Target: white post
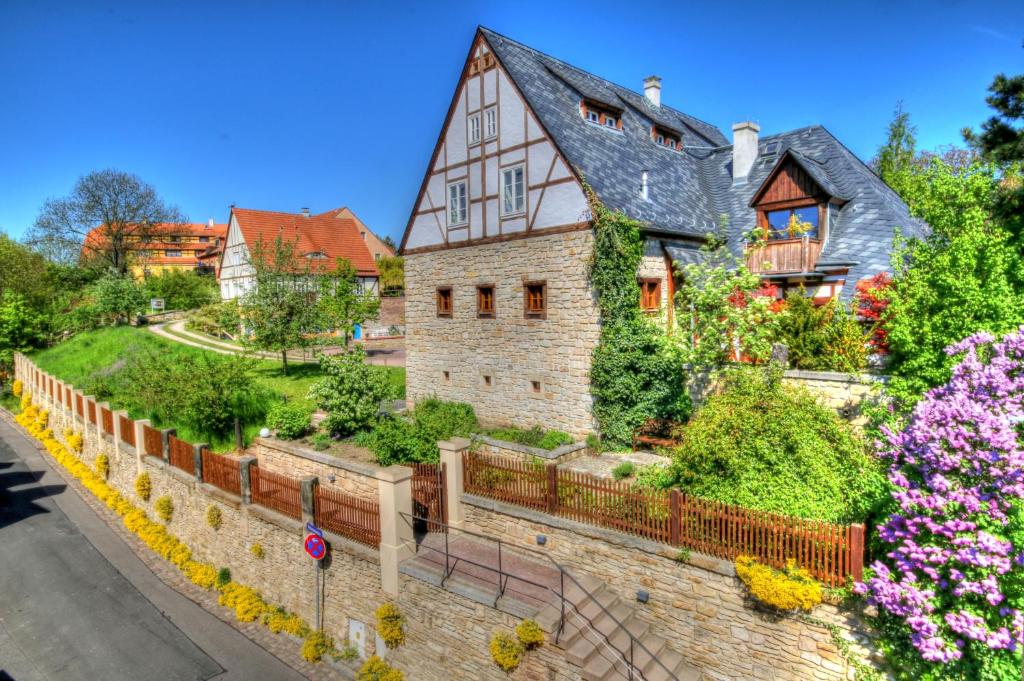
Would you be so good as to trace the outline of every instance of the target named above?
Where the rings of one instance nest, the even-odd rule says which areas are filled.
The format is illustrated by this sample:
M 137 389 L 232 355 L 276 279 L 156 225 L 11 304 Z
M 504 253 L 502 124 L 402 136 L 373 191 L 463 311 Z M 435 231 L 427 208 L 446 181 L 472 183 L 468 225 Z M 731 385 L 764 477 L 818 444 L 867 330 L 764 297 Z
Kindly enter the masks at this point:
M 413 555 L 414 538 L 412 522 L 412 469 L 404 466 L 394 465 L 383 470 L 378 474 L 380 523 L 381 535 L 379 548 L 382 589 L 390 595 L 398 596 L 400 583 L 399 570 L 400 563 Z
M 462 455 L 470 446 L 470 440 L 463 438 L 453 438 L 448 441 L 442 441 L 438 443 L 440 454 L 440 461 L 444 468 L 445 480 L 444 501 L 446 508 L 447 524 L 457 528 L 462 528 L 464 521 L 464 510 L 462 502 L 462 496 L 464 488 L 464 476 Z

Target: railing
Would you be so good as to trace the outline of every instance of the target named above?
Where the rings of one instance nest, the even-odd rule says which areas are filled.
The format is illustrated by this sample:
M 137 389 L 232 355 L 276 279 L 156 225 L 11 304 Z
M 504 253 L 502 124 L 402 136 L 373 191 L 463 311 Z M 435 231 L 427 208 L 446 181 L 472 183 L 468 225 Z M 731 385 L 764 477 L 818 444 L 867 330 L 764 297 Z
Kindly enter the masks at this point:
M 162 435 L 160 431 L 147 425 L 143 425 L 143 449 L 145 455 L 160 459 L 163 459 L 163 444 Z
M 752 273 L 796 273 L 813 271 L 817 263 L 822 244 L 820 240 L 802 237 L 791 239 L 774 239 L 748 246 L 746 255 L 747 267 Z
M 241 473 L 239 461 L 225 456 L 218 455 L 204 448 L 201 453 L 203 472 L 203 481 L 237 496 L 241 496 Z
M 101 408 L 101 418 L 103 431 L 108 434 L 113 435 L 114 431 L 113 412 L 108 408 Z
M 299 481 L 286 476 L 262 470 L 254 464 L 250 469 L 251 495 L 252 502 L 296 519 L 301 519 L 301 494 Z
M 315 489 L 314 502 L 314 521 L 317 526 L 375 548 L 380 545 L 380 515 L 378 503 L 316 485 Z
M 859 524 L 845 526 L 750 509 L 708 500 L 689 497 L 676 490 L 642 490 L 628 484 L 542 464 L 516 462 L 471 452 L 463 454 L 465 492 L 633 535 L 731 560 L 740 555 L 750 555 L 769 565 L 781 567 L 791 558 L 828 586 L 841 585 L 849 574 L 859 581 L 863 573 L 864 526 Z
M 441 531 L 441 524 L 447 522 L 447 516 L 444 497 L 445 477 L 445 469 L 444 464 L 412 463 L 413 474 L 411 481 L 413 502 L 414 506 L 413 510 L 416 515 L 428 517 L 433 520 L 427 523 L 424 529 L 429 532 L 436 532 Z
M 168 440 L 169 463 L 173 466 L 190 474 L 195 474 L 195 469 L 194 449 L 192 444 L 186 441 L 179 439 L 173 435 L 169 435 Z
M 136 447 L 135 428 L 135 422 L 124 415 L 119 416 L 120 433 L 120 437 L 123 442 L 133 447 Z
M 558 571 L 558 588 L 504 570 L 503 554 L 505 542 L 497 538 L 441 523 L 444 529 L 444 549 L 437 548 L 424 544 L 418 544 L 418 550 L 425 549 L 445 555 L 445 574 L 441 581 L 441 587 L 451 577 L 460 562 L 495 573 L 496 581 L 495 606 L 504 594 L 512 580 L 550 592 L 557 598 L 560 611 L 558 626 L 555 632 L 555 643 L 559 641 L 567 620 L 567 609 L 575 612 L 576 616 L 584 620 L 591 631 L 601 637 L 608 648 L 612 650 L 626 668 L 625 672 L 627 679 L 642 681 L 647 678 L 635 663 L 637 656 L 642 653 L 646 655 L 646 662 L 653 661 L 660 670 L 659 677 L 674 681 L 679 681 L 678 677 L 669 669 L 609 610 L 578 580 L 567 569 L 548 554 L 518 546 L 513 551 L 539 557 L 550 564 Z M 455 531 L 492 542 L 497 545 L 497 567 L 477 562 L 460 555 L 453 555 L 450 549 L 449 534 Z M 580 603 L 594 603 L 616 626 L 609 632 L 603 632 L 593 626 L 593 619 L 586 617 L 576 605 L 566 597 L 566 585 L 568 581 L 575 586 L 581 594 Z M 431 519 L 400 513 L 414 528 L 417 522 L 425 522 Z M 612 641 L 622 631 L 628 639 L 624 650 Z

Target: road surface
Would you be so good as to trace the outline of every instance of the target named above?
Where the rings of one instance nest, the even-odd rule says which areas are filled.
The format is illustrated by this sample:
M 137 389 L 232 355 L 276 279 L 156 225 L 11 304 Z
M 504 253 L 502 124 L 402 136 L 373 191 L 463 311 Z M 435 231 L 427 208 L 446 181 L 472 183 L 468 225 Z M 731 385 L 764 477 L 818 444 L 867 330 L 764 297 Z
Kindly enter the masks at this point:
M 0 417 L 0 681 L 230 681 L 296 681 L 303 678 L 290 667 L 158 579 L 119 538 L 50 467 L 57 465 L 43 456 L 29 438 Z

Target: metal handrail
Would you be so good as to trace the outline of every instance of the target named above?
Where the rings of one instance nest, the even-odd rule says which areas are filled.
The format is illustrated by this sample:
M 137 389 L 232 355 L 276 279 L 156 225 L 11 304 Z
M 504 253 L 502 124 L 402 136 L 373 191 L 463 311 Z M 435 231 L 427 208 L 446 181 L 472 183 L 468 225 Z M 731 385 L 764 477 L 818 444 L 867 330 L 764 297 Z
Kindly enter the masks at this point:
M 635 646 L 645 653 L 674 681 L 679 681 L 678 677 L 669 669 L 637 638 L 587 589 L 563 566 L 546 553 L 515 545 L 514 550 L 542 557 L 551 563 L 559 572 L 560 583 L 558 592 L 546 585 L 504 572 L 501 568 L 501 549 L 504 542 L 500 539 L 431 519 L 402 512 L 399 513 L 409 521 L 422 520 L 445 529 L 445 570 L 447 574 L 441 583 L 442 586 L 460 561 L 498 573 L 499 590 L 495 605 L 504 593 L 501 577 L 505 576 L 544 589 L 558 596 L 560 603 L 560 614 L 559 625 L 555 635 L 555 642 L 558 642 L 566 621 L 565 577 L 567 577 L 614 622 L 618 629 L 623 630 L 630 639 L 629 658 L 611 642 L 609 635 L 602 632 L 593 626 L 593 621 L 585 617 L 575 605 L 570 602 L 570 606 L 581 618 L 586 619 L 591 629 L 600 635 L 609 647 L 617 652 L 628 666 L 628 678 L 632 681 L 636 672 L 641 680 L 646 678 L 642 671 L 635 668 Z M 448 534 L 449 529 L 497 543 L 498 547 L 499 568 L 484 565 L 458 556 L 449 571 L 448 563 L 449 553 Z M 424 545 L 424 548 L 440 553 L 440 549 Z

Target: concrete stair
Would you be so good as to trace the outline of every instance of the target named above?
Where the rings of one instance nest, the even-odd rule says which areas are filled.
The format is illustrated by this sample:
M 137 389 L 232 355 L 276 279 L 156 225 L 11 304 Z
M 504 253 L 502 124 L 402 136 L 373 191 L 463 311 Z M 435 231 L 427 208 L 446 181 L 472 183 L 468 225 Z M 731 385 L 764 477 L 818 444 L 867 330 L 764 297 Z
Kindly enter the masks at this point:
M 571 583 L 566 589 L 566 624 L 556 644 L 554 640 L 561 614 L 560 604 L 549 604 L 538 613 L 535 619 L 548 634 L 551 643 L 564 649 L 568 659 L 582 669 L 586 681 L 701 681 L 702 671 L 685 661 L 680 653 L 671 649 L 665 639 L 650 632 L 650 626 L 638 618 L 634 607 L 609 590 L 603 582 L 593 578 L 576 578 L 583 588 Z M 630 665 L 634 673 L 630 677 Z

